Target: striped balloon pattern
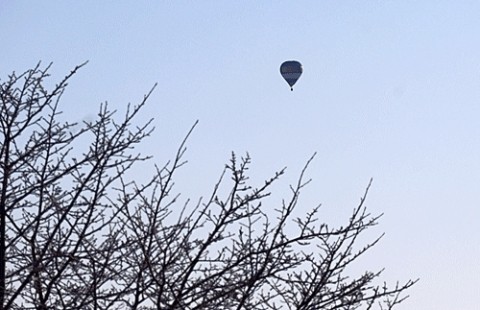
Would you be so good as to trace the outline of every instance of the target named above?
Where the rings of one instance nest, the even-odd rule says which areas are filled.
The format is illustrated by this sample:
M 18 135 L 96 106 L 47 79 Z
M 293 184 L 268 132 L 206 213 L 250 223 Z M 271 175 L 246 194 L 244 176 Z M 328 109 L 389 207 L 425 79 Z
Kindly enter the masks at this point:
M 291 61 L 285 61 L 280 67 L 280 72 L 282 76 L 290 86 L 290 87 L 293 92 L 293 87 L 294 85 L 300 77 L 303 72 L 303 68 L 301 63 L 297 61 L 293 60 L 289 60 Z

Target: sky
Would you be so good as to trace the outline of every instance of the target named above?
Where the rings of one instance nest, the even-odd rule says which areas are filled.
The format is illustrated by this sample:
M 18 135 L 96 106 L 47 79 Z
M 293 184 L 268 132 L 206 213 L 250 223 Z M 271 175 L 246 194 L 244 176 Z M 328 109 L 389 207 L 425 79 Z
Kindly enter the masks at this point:
M 53 61 L 51 83 L 57 82 L 78 64 L 89 61 L 72 79 L 62 101 L 65 118 L 74 121 L 93 119 L 102 101 L 122 113 L 129 102 L 137 104 L 154 85 L 158 85 L 139 118 L 139 122 L 154 118 L 155 132 L 138 150 L 153 155 L 155 162 L 162 163 L 173 156 L 182 139 L 197 119 L 199 124 L 187 143 L 188 165 L 178 174 L 177 187 L 185 198 L 208 194 L 233 151 L 240 155 L 248 152 L 252 158 L 252 182 L 261 182 L 286 165 L 288 174 L 272 189 L 278 200 L 285 196 L 289 184 L 294 182 L 312 153 L 318 152 L 307 174 L 313 181 L 304 191 L 299 208 L 304 212 L 321 202 L 323 221 L 342 224 L 359 201 L 371 177 L 373 181 L 366 205 L 373 214 L 384 214 L 371 236 L 386 232 L 383 241 L 359 263 L 358 269 L 385 268 L 384 279 L 390 282 L 421 278 L 409 293 L 411 297 L 397 308 L 423 310 L 480 309 L 480 236 L 478 225 L 480 214 L 480 48 L 480 2 L 463 0 L 269 1 L 52 1 L 0 0 L 0 78 L 4 79 L 11 71 L 22 72 L 41 62 L 46 65 Z M 303 63 L 304 72 L 292 91 L 279 74 L 280 63 L 293 59 Z

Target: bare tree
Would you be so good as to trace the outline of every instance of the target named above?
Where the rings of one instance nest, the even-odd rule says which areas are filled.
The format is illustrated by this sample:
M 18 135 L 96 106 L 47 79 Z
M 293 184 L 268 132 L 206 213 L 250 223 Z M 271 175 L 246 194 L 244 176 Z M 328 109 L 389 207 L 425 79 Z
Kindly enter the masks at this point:
M 49 68 L 38 66 L 21 74 L 12 74 L 0 84 L 0 134 L 0 309 L 346 309 L 391 309 L 405 299 L 404 291 L 416 282 L 411 280 L 391 287 L 378 282 L 382 273 L 368 271 L 357 277 L 350 276 L 345 269 L 380 240 L 381 236 L 369 243 L 359 245 L 358 238 L 369 228 L 377 224 L 379 217 L 369 214 L 364 205 L 365 195 L 343 227 L 332 228 L 318 221 L 318 206 L 298 219 L 294 214 L 301 191 L 309 181 L 304 179 L 305 168 L 287 196 L 280 205 L 263 205 L 272 185 L 285 173 L 283 169 L 257 187 L 251 185 L 247 175 L 251 157 L 237 158 L 234 153 L 208 199 L 181 203 L 173 185 L 173 176 L 184 164 L 185 144 L 193 126 L 171 161 L 163 166 L 156 166 L 148 180 L 142 183 L 131 178 L 131 172 L 150 157 L 135 153 L 135 147 L 152 133 L 151 121 L 135 126 L 135 118 L 148 99 L 151 90 L 138 105 L 129 106 L 125 115 L 119 117 L 105 105 L 101 106 L 96 120 L 78 124 L 59 121 L 59 101 L 70 79 L 82 65 L 78 66 L 50 91 L 44 87 Z

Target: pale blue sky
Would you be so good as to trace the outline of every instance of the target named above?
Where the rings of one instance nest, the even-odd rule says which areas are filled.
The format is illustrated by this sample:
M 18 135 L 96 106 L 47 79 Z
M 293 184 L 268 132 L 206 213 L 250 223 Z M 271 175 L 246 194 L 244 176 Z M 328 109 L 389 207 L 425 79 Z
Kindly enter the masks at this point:
M 188 167 L 181 172 L 177 183 L 185 198 L 205 194 L 218 176 L 231 151 L 250 152 L 253 158 L 252 175 L 257 181 L 284 166 L 290 167 L 283 183 L 274 188 L 278 199 L 312 153 L 317 151 L 318 155 L 308 174 L 315 180 L 305 192 L 302 203 L 305 209 L 322 202 L 326 221 L 341 222 L 358 202 L 370 178 L 375 178 L 367 203 L 373 213 L 386 213 L 375 233 L 386 232 L 384 240 L 358 267 L 386 267 L 385 277 L 389 281 L 420 277 L 421 281 L 410 291 L 411 297 L 400 309 L 436 310 L 479 309 L 480 283 L 480 190 L 480 1 L 388 1 L 127 1 L 1 1 L 0 5 L 0 76 L 4 77 L 13 70 L 22 71 L 35 65 L 38 61 L 53 62 L 52 82 L 57 81 L 77 64 L 89 59 L 89 64 L 73 78 L 63 101 L 65 116 L 75 120 L 92 118 L 102 100 L 123 111 L 127 102 L 138 102 L 155 82 L 159 84 L 141 118 L 155 117 L 156 133 L 140 150 L 154 155 L 159 164 L 170 157 L 186 131 L 198 118 L 201 122 L 189 142 Z M 292 93 L 279 74 L 279 65 L 290 58 L 303 62 L 304 73 Z

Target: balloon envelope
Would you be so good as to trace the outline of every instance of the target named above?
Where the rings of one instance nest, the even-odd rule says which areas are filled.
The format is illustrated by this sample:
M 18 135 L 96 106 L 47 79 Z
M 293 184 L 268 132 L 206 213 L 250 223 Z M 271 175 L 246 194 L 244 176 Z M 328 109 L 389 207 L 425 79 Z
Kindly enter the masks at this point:
M 292 60 L 288 61 L 286 61 L 281 65 L 280 70 L 282 76 L 287 82 L 290 86 L 292 91 L 293 91 L 293 86 L 297 81 L 300 77 L 303 72 L 303 68 L 300 62 Z

